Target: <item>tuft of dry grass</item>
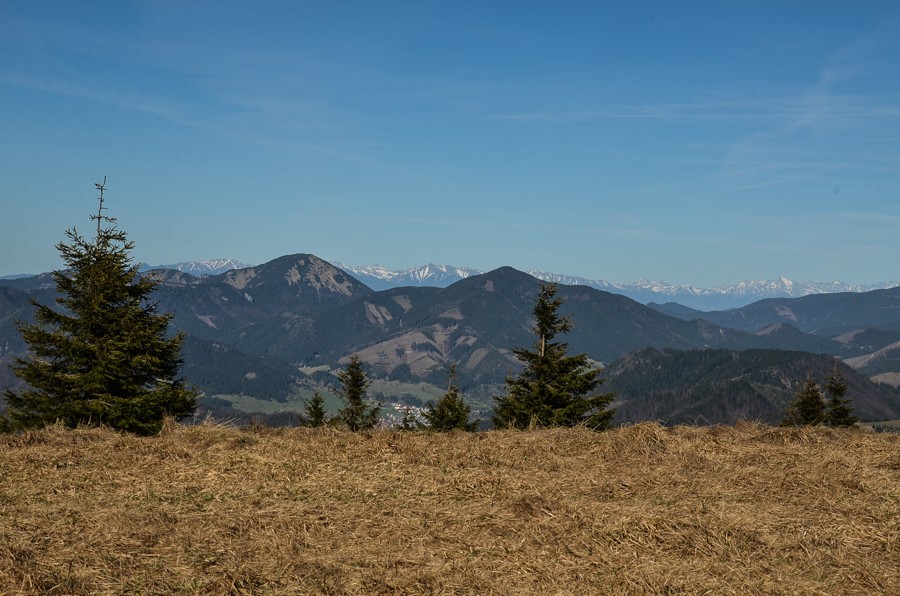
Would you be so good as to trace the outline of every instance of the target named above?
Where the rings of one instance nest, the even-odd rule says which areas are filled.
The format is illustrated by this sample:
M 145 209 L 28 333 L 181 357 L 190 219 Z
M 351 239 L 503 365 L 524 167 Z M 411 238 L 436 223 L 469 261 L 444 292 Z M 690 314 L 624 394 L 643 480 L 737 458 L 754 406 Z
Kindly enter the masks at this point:
M 900 451 L 897 436 L 852 430 L 774 428 L 750 424 L 733 427 L 663 427 L 646 423 L 601 433 L 577 429 L 436 434 L 381 431 L 357 434 L 331 429 L 237 429 L 210 424 L 187 428 L 168 424 L 158 438 L 140 438 L 102 429 L 67 430 L 57 427 L 0 438 L 0 593 L 375 594 L 379 593 L 566 594 L 900 594 Z

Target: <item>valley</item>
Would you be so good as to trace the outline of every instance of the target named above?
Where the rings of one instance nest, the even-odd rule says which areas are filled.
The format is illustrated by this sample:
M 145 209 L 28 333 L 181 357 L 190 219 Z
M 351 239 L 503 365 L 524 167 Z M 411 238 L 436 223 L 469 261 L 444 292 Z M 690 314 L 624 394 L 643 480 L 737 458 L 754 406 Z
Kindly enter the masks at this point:
M 531 310 L 541 279 L 506 266 L 489 272 L 431 269 L 461 278 L 447 286 L 411 285 L 377 290 L 315 255 L 295 253 L 249 268 L 233 264 L 221 272 L 196 275 L 173 268 L 142 272 L 160 282 L 154 294 L 160 311 L 173 312 L 173 329 L 184 332 L 184 375 L 204 392 L 203 412 L 243 418 L 302 412 L 302 400 L 320 389 L 332 410 L 337 408 L 336 374 L 354 353 L 359 355 L 373 384 L 369 395 L 391 407 L 406 404 L 419 407 L 443 394 L 450 363 L 458 365 L 458 385 L 479 418 L 489 418 L 494 396 L 504 391 L 504 378 L 522 369 L 511 350 L 533 343 Z M 741 418 L 774 423 L 809 369 L 823 378 L 838 358 L 852 383 L 856 409 L 864 420 L 900 419 L 900 404 L 896 387 L 900 366 L 900 288 L 766 299 L 725 311 L 699 311 L 678 303 L 644 304 L 623 295 L 584 285 L 559 285 L 564 315 L 572 318 L 573 330 L 565 337 L 571 353 L 584 353 L 606 369 L 604 389 L 619 390 L 617 423 L 659 420 L 670 423 L 733 423 Z M 51 303 L 55 292 L 48 274 L 0 281 L 0 346 L 7 361 L 25 351 L 14 322 L 30 318 L 29 298 Z M 702 373 L 709 362 L 721 360 L 714 383 Z M 678 385 L 665 386 L 671 369 L 683 371 Z

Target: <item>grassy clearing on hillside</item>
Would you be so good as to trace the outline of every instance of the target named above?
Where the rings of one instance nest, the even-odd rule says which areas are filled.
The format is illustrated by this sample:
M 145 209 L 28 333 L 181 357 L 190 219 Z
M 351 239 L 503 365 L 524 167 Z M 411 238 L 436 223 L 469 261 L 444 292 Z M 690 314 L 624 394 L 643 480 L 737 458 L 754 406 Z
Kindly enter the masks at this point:
M 242 412 L 270 414 L 280 412 L 287 412 L 304 413 L 304 405 L 302 399 L 298 398 L 290 399 L 284 402 L 280 402 L 271 400 L 258 399 L 250 396 L 230 394 L 218 394 L 213 397 L 225 400 L 234 408 Z
M 0 592 L 63 593 L 568 593 L 801 593 L 846 594 L 900 593 L 900 445 L 896 436 L 853 430 L 771 428 L 757 425 L 696 428 L 643 424 L 600 433 L 583 430 L 496 431 L 474 434 L 433 434 L 381 431 L 363 435 L 326 429 L 241 430 L 212 425 L 167 428 L 159 438 L 138 438 L 100 429 L 69 431 L 57 427 L 0 438 Z
M 305 413 L 304 401 L 312 396 L 314 391 L 306 388 L 297 390 L 291 398 L 283 402 L 255 398 L 250 396 L 227 394 L 218 394 L 213 396 L 228 401 L 232 407 L 242 412 L 270 414 L 280 412 Z M 446 391 L 424 383 L 413 384 L 373 379 L 368 392 L 372 405 L 380 402 L 373 397 L 379 395 L 384 395 L 396 397 L 408 396 L 419 399 L 424 403 L 431 401 L 437 401 Z M 335 414 L 346 405 L 343 400 L 332 391 L 325 389 L 318 390 L 325 400 L 325 407 L 330 416 Z M 397 410 L 397 404 L 385 401 L 382 406 L 392 411 Z
M 891 430 L 895 432 L 900 430 L 900 420 L 885 420 L 887 421 L 869 422 L 863 422 L 859 425 L 864 428 L 875 429 L 884 429 Z
M 420 400 L 426 403 L 430 401 L 436 401 L 446 392 L 446 388 L 442 389 L 423 382 L 417 383 L 407 383 L 396 381 L 387 381 L 379 379 L 371 379 L 372 383 L 369 389 L 369 395 L 379 394 L 396 398 L 405 396 L 409 396 Z
M 891 372 L 889 373 L 885 373 L 873 376 L 871 380 L 876 382 L 883 383 L 896 387 L 900 387 L 900 373 L 895 373 Z

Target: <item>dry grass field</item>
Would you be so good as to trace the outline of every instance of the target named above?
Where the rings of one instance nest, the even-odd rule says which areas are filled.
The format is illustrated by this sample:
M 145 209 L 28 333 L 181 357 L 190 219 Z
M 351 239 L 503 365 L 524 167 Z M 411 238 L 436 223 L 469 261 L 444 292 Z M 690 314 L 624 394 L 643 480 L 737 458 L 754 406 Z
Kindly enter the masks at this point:
M 0 436 L 0 593 L 376 594 L 381 593 L 574 594 L 900 594 L 900 437 L 856 430 L 782 429 L 746 424 L 735 427 L 671 428 L 643 424 L 602 433 L 579 430 L 430 434 L 381 431 L 362 435 L 328 429 L 241 430 L 215 425 L 167 428 L 159 438 L 139 438 L 101 429 L 69 431 L 55 427 L 16 436 Z

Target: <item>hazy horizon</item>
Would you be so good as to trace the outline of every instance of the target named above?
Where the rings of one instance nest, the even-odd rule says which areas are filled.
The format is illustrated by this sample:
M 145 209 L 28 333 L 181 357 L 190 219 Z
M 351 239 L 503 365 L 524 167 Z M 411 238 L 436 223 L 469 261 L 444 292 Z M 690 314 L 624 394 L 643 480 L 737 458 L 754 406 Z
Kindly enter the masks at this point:
M 616 285 L 624 285 L 642 282 L 654 282 L 671 284 L 675 286 L 687 286 L 707 290 L 731 286 L 745 282 L 776 282 L 784 280 L 794 283 L 844 283 L 867 287 L 876 285 L 900 283 L 892 278 L 887 278 L 862 282 L 849 282 L 845 280 L 837 279 L 788 278 L 782 275 L 777 275 L 760 278 L 743 278 L 732 281 L 705 286 L 668 278 L 658 278 L 638 277 L 631 279 L 619 279 L 591 278 L 572 271 L 548 271 L 527 267 L 518 269 L 526 274 L 536 270 L 541 273 L 588 280 L 594 282 L 604 281 Z M 334 265 L 358 268 L 381 267 L 394 273 L 417 270 L 431 265 L 443 267 L 478 270 L 485 273 L 495 269 L 512 265 L 501 265 L 488 270 L 463 264 L 427 262 L 414 267 L 396 268 L 388 267 L 378 263 L 345 263 L 338 260 L 314 255 Z M 288 255 L 281 255 L 260 263 L 247 263 L 225 257 L 205 259 L 190 259 L 169 263 L 150 263 L 135 259 L 134 264 L 151 269 L 173 267 L 190 263 L 206 263 L 220 261 L 238 262 L 245 267 L 257 267 L 266 263 Z M 0 279 L 7 279 L 19 277 L 28 277 L 48 273 L 52 270 L 47 271 L 4 274 L 0 275 Z M 301 251 L 293 254 L 310 254 Z

